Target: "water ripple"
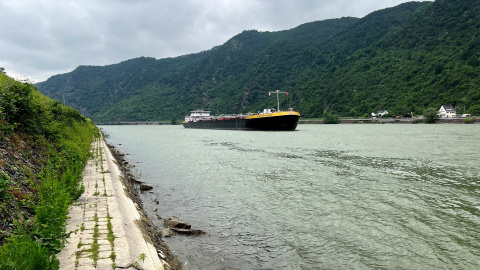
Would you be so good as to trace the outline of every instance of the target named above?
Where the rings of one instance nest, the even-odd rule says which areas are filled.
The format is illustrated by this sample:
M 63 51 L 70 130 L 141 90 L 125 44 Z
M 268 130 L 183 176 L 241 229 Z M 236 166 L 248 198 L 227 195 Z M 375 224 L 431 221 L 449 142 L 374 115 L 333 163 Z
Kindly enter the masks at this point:
M 298 132 L 284 133 L 187 130 L 174 127 L 145 128 L 145 134 L 129 127 L 119 127 L 109 138 L 120 140 L 128 157 L 139 161 L 137 167 L 142 173 L 142 180 L 153 183 L 159 188 L 153 193 L 143 194 L 152 197 L 144 200 L 148 212 L 157 207 L 160 216 L 177 215 L 199 229 L 207 231 L 208 235 L 192 238 L 178 237 L 165 240 L 186 264 L 185 269 L 454 269 L 480 269 L 480 173 L 477 164 L 480 154 L 472 148 L 480 138 L 477 126 L 334 125 L 303 126 Z M 149 204 L 154 197 L 160 200 L 160 205 Z M 156 226 L 163 226 L 160 219 Z M 439 134 L 449 134 L 448 138 Z

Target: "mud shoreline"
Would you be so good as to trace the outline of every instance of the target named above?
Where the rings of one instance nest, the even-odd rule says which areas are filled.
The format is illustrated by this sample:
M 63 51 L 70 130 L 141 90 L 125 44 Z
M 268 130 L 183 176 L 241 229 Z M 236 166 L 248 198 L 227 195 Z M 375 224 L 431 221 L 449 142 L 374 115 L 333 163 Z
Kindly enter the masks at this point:
M 168 263 L 172 270 L 182 270 L 182 265 L 178 258 L 174 255 L 166 244 L 161 238 L 161 232 L 148 218 L 144 210 L 142 201 L 139 192 L 139 186 L 142 182 L 136 179 L 135 178 L 131 171 L 132 166 L 124 159 L 125 155 L 119 151 L 112 145 L 105 143 L 111 152 L 122 174 L 121 180 L 125 187 L 129 197 L 138 207 L 141 218 L 138 225 L 144 235 L 148 236 L 156 249 L 161 251 L 165 258 L 161 258 Z

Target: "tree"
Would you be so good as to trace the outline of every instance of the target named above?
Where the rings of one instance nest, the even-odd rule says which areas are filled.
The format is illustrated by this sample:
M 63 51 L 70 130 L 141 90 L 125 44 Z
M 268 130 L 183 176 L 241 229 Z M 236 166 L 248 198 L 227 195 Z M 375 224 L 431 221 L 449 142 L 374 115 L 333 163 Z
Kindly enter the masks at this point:
M 427 123 L 435 123 L 435 122 L 438 117 L 438 111 L 434 108 L 426 108 L 423 113 L 424 117 L 424 121 Z
M 326 112 L 324 114 L 324 119 L 323 123 L 326 124 L 339 124 L 340 122 L 339 117 L 338 115 Z
M 474 105 L 470 107 L 468 111 L 472 116 L 479 116 L 480 114 L 480 105 Z

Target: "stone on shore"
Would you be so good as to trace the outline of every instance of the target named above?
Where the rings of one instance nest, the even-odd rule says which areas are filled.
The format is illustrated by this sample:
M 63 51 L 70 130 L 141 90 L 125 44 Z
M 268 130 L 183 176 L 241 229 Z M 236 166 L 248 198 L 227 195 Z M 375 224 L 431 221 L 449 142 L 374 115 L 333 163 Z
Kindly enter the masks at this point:
M 162 236 L 165 237 L 170 237 L 174 235 L 174 232 L 170 229 L 172 228 L 164 228 L 166 229 L 162 230 Z
M 148 191 L 153 189 L 153 187 L 145 184 L 141 184 L 140 186 L 140 190 L 143 191 Z
M 191 225 L 187 223 L 180 221 L 178 217 L 174 216 L 171 216 L 164 220 L 164 226 L 166 227 L 175 228 L 186 229 L 190 229 L 191 227 Z
M 191 225 L 187 223 L 180 221 L 178 217 L 176 216 L 170 216 L 164 220 L 164 226 L 167 228 L 162 231 L 162 235 L 166 237 L 170 237 L 176 233 L 188 235 L 199 235 L 206 234 L 206 232 L 199 230 L 191 229 Z
M 205 234 L 207 233 L 201 230 L 189 229 L 170 228 L 169 228 L 170 230 L 180 234 L 193 235 L 200 235 Z

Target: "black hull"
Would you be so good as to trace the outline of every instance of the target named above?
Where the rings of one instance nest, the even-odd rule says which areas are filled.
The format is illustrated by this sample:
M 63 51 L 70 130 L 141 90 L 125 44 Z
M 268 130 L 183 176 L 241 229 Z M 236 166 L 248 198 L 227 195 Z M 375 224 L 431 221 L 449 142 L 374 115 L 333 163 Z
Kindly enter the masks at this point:
M 283 116 L 267 117 L 263 118 L 245 119 L 218 120 L 191 122 L 184 122 L 183 125 L 185 128 L 208 129 L 231 130 L 251 130 L 274 131 L 294 131 L 299 123 L 300 116 L 296 115 L 285 115 Z

